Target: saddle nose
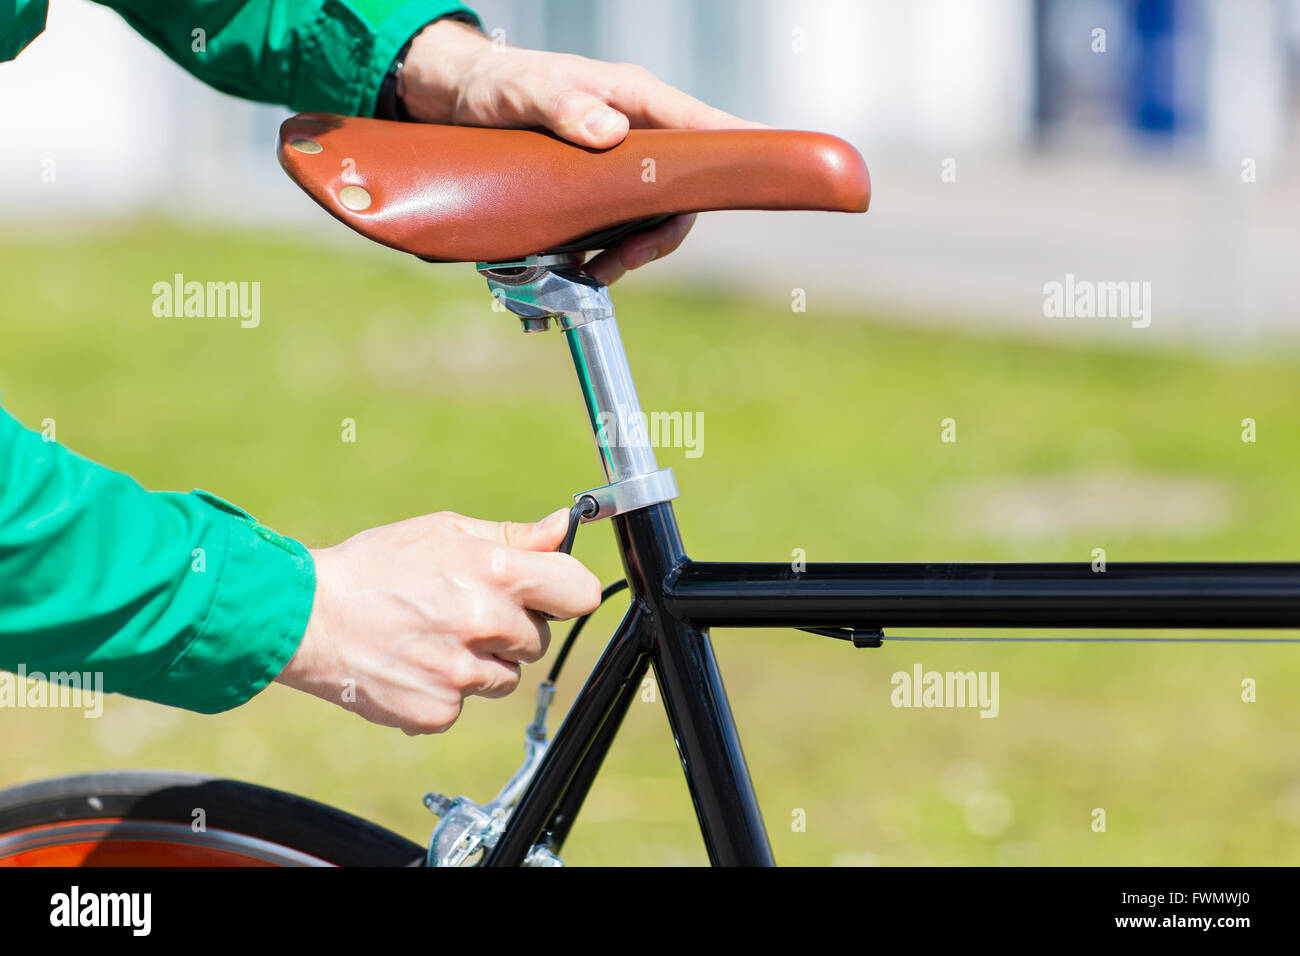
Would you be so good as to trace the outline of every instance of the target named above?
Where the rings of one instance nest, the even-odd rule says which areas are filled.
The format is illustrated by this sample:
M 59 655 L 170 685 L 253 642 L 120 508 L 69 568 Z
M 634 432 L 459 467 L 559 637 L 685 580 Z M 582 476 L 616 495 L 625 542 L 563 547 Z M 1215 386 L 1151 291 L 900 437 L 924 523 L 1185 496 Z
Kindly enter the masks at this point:
M 356 231 L 384 245 L 436 261 L 502 261 L 534 254 L 582 251 L 611 247 L 629 234 L 681 213 L 729 209 L 867 211 L 870 194 L 869 174 L 861 155 L 843 139 L 817 132 L 758 129 L 720 130 L 632 130 L 618 146 L 600 151 L 574 145 L 545 132 L 404 123 L 309 112 L 287 119 L 281 127 L 277 152 L 282 167 L 317 203 Z

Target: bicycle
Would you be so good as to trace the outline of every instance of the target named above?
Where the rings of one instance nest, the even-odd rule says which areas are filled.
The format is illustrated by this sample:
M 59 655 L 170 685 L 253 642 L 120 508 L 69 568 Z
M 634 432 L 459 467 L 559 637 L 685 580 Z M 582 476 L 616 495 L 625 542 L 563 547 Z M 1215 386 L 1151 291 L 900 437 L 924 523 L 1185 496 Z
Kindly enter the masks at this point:
M 61 778 L 0 791 L 0 863 L 559 866 L 564 843 L 643 678 L 654 667 L 710 861 L 716 865 L 771 865 L 772 855 L 709 635 L 712 627 L 790 627 L 876 649 L 893 640 L 965 640 L 886 636 L 885 627 L 993 628 L 1300 628 L 1300 563 L 1110 563 L 1100 575 L 1087 563 L 809 563 L 805 565 L 695 561 L 687 556 L 674 516 L 675 480 L 656 461 L 607 288 L 582 272 L 583 256 L 681 213 L 714 209 L 805 209 L 865 213 L 871 185 L 863 158 L 848 143 L 825 134 L 773 130 L 635 131 L 611 151 L 591 152 L 539 132 L 417 125 L 304 113 L 282 125 L 277 154 L 288 175 L 334 217 L 375 241 L 432 262 L 475 262 L 501 310 L 517 315 L 527 333 L 557 325 L 566 335 L 606 483 L 575 495 L 563 551 L 571 549 L 579 525 L 610 519 L 628 577 L 604 589 L 602 603 L 626 588 L 630 606 L 552 739 L 546 725 L 557 677 L 588 617 L 576 621 L 538 692 L 523 764 L 498 795 L 484 805 L 431 792 L 424 802 L 440 819 L 427 848 L 351 815 L 297 796 L 242 783 L 183 774 L 109 773 Z M 196 833 L 190 814 L 204 806 L 208 825 Z

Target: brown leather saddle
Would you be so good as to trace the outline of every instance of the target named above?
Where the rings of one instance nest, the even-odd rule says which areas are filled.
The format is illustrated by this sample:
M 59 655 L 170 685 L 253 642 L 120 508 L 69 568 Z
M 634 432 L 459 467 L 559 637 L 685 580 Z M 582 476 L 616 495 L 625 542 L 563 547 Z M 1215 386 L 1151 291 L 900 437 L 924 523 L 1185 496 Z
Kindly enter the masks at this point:
M 333 216 L 374 241 L 430 260 L 500 262 L 535 254 L 587 251 L 612 247 L 627 236 L 682 213 L 728 209 L 866 211 L 870 193 L 869 175 L 861 155 L 845 141 L 823 133 L 760 129 L 718 130 L 632 130 L 620 145 L 600 151 L 573 145 L 545 132 L 402 123 L 310 112 L 290 118 L 281 125 L 277 154 L 288 175 Z

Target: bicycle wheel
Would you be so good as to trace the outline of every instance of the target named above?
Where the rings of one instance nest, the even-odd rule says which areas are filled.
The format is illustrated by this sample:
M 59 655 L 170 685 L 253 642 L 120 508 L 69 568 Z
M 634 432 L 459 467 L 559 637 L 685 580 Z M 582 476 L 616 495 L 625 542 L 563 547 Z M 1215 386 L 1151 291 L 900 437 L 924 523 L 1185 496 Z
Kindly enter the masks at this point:
M 422 866 L 425 849 L 399 835 L 347 813 L 303 797 L 247 783 L 196 774 L 160 771 L 125 771 L 66 776 L 0 790 L 0 866 Z

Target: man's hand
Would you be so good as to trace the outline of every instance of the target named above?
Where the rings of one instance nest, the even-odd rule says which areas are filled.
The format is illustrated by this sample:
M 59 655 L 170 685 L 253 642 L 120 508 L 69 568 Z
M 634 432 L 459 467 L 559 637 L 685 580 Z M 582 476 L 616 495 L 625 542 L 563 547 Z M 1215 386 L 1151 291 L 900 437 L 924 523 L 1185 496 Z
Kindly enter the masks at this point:
M 600 598 L 600 582 L 573 557 L 553 552 L 564 539 L 568 510 L 563 508 L 537 524 L 495 523 L 443 512 L 365 531 L 332 548 L 312 551 L 318 582 L 310 620 L 298 650 L 276 681 L 340 705 L 376 723 L 402 728 L 408 735 L 443 732 L 455 722 L 466 696 L 501 697 L 513 692 L 520 680 L 520 665 L 542 659 L 550 642 L 546 615 L 565 620 L 595 610 Z
M 410 115 L 423 122 L 505 128 L 543 127 L 578 145 L 605 149 L 621 143 L 630 128 L 720 129 L 761 127 L 718 110 L 667 85 L 638 65 L 606 63 L 577 56 L 499 46 L 467 24 L 443 19 L 424 29 L 413 41 L 399 77 L 398 93 Z M 637 268 L 678 248 L 693 223 L 694 215 L 676 217 L 653 230 L 627 238 L 619 247 L 602 252 L 585 265 L 587 271 L 608 285 L 633 268 Z

